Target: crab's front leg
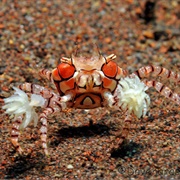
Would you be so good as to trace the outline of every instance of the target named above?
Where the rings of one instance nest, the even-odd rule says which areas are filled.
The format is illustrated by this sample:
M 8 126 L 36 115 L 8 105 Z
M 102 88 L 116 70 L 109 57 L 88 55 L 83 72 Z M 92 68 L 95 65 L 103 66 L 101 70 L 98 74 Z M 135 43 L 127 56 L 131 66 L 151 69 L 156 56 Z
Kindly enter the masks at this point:
M 51 99 L 49 99 L 48 105 L 46 107 L 40 115 L 40 119 L 39 117 L 41 123 L 40 134 L 41 139 L 42 143 L 42 148 L 43 148 L 46 155 L 48 155 L 47 142 L 47 120 L 48 116 L 56 112 L 61 112 L 65 107 L 66 109 L 67 105 L 66 103 L 70 100 L 71 100 L 71 95 L 69 94 L 70 95 L 66 95 L 60 98 L 62 99 L 59 100 L 55 97 L 51 97 Z
M 47 121 L 48 115 L 52 114 L 54 111 L 54 109 L 50 107 L 47 107 L 40 115 L 41 128 L 40 129 L 40 135 L 42 143 L 42 148 L 43 148 L 46 155 L 48 155 L 47 142 L 47 123 L 48 125 Z
M 128 138 L 128 136 L 130 129 L 131 123 L 133 120 L 134 116 L 131 114 L 127 113 L 124 120 L 123 125 L 121 132 L 116 135 L 116 141 L 117 149 L 124 141 L 124 140 Z
M 136 76 L 132 77 L 128 77 L 122 78 L 120 79 L 114 92 L 113 93 L 107 92 L 104 93 L 104 97 L 106 100 L 106 104 L 110 106 L 110 107 L 114 107 L 125 112 L 126 116 L 124 121 L 124 125 L 120 136 L 118 136 L 122 138 L 118 140 L 118 146 L 122 143 L 125 138 L 127 138 L 130 126 L 132 119 L 136 117 L 139 118 L 142 116 L 145 116 L 148 110 L 150 103 L 150 99 L 149 95 L 145 92 L 148 88 L 144 83 L 140 81 L 140 79 Z
M 23 120 L 23 116 L 21 115 L 19 116 L 18 117 L 14 119 L 14 121 L 12 125 L 11 134 L 11 142 L 18 153 L 19 152 L 20 155 L 21 153 L 22 155 L 23 151 L 19 144 L 18 140 L 20 133 L 19 131 L 20 127 L 21 123 L 22 125 Z
M 46 143 L 47 139 L 47 117 L 51 114 L 58 111 L 62 111 L 62 109 L 66 108 L 66 102 L 71 99 L 71 95 L 68 95 L 61 97 L 53 92 L 41 86 L 28 83 L 25 83 L 21 85 L 20 84 L 19 88 L 13 88 L 15 89 L 15 93 L 11 97 L 4 99 L 5 104 L 2 109 L 6 109 L 6 113 L 7 113 L 14 116 L 11 135 L 11 141 L 12 143 L 19 153 L 22 153 L 22 150 L 18 143 L 19 133 L 20 135 L 19 130 L 22 129 L 26 128 L 30 122 L 34 120 L 34 126 L 36 126 L 38 121 L 38 117 L 35 111 L 35 107 L 40 107 L 44 108 L 43 112 L 40 115 L 41 128 L 40 131 L 42 143 L 43 148 L 46 155 L 48 154 L 47 145 Z M 31 93 L 31 98 L 30 96 Z

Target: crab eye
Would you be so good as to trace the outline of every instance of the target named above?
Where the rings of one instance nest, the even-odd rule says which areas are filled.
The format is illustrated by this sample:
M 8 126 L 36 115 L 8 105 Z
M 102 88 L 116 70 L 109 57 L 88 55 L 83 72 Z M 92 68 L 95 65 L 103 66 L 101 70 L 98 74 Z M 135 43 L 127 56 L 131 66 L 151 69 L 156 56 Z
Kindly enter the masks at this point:
M 75 71 L 75 67 L 69 64 L 65 63 L 60 63 L 62 64 L 59 64 L 57 68 L 60 76 L 65 79 L 67 79 L 73 76 L 73 75 Z
M 117 64 L 115 62 L 111 61 L 110 61 L 106 63 L 105 63 L 102 68 L 102 70 L 106 76 L 111 77 L 112 78 L 116 76 L 117 72 Z

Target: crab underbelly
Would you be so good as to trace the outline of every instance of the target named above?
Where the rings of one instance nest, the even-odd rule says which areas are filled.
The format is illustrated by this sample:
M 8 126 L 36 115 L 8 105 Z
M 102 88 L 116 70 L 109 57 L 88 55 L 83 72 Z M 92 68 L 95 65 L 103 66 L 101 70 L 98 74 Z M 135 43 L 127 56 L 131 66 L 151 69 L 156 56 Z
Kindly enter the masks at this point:
M 99 107 L 103 106 L 102 105 L 102 98 L 100 94 L 90 93 L 82 93 L 84 94 L 80 94 L 75 97 L 74 102 L 74 103 L 73 107 L 81 109 L 91 109 Z

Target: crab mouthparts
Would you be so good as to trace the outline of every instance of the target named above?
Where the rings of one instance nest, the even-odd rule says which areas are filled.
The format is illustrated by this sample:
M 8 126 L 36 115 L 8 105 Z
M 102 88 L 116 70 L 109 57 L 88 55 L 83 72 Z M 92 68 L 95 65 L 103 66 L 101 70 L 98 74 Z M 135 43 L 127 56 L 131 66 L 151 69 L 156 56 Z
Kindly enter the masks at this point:
M 92 76 L 89 76 L 87 80 L 86 85 L 87 89 L 89 89 L 93 88 L 94 83 L 93 80 Z

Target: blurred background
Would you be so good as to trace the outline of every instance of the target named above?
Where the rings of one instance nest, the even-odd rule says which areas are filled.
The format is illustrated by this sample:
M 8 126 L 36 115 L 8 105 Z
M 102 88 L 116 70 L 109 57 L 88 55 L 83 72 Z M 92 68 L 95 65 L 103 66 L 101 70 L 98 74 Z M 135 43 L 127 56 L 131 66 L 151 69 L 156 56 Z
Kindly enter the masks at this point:
M 93 45 L 97 45 L 100 51 L 104 56 L 113 53 L 117 55 L 116 61 L 120 67 L 132 72 L 141 67 L 148 64 L 160 65 L 174 71 L 179 71 L 180 67 L 180 0 L 99 0 L 95 1 L 69 0 L 1 0 L 0 3 L 0 102 L 3 103 L 3 98 L 8 96 L 13 93 L 11 87 L 25 82 L 29 82 L 51 87 L 52 85 L 39 77 L 38 71 L 43 68 L 54 69 L 62 56 L 70 57 L 77 45 L 80 46 L 80 50 L 88 55 L 93 54 Z M 56 144 L 62 143 L 63 148 L 57 151 L 53 150 L 51 159 L 43 161 L 43 157 L 36 155 L 22 159 L 14 158 L 14 153 L 8 139 L 9 135 L 10 122 L 7 116 L 1 115 L 0 120 L 0 124 L 1 132 L 0 137 L 2 148 L 0 151 L 1 162 L 0 171 L 0 178 L 32 178 L 29 174 L 33 177 L 79 179 L 83 178 L 100 179 L 110 179 L 126 177 L 120 170 L 124 163 L 127 168 L 130 162 L 139 170 L 143 167 L 149 167 L 157 169 L 173 169 L 176 174 L 171 176 L 166 172 L 167 178 L 178 178 L 180 169 L 180 155 L 178 130 L 179 111 L 178 107 L 172 105 L 169 101 L 163 102 L 164 99 L 157 100 L 157 92 L 152 98 L 152 113 L 158 114 L 160 109 L 165 111 L 174 108 L 166 118 L 162 117 L 162 120 L 166 120 L 169 128 L 175 129 L 171 135 L 160 133 L 166 128 L 166 124 L 159 125 L 160 120 L 149 120 L 150 135 L 147 135 L 146 122 L 144 122 L 131 132 L 130 139 L 136 134 L 135 145 L 129 148 L 136 151 L 136 146 L 145 135 L 143 147 L 142 154 L 138 155 L 133 158 L 127 154 L 123 158 L 117 153 L 115 158 L 106 158 L 106 154 L 101 155 L 93 154 L 96 150 L 91 149 L 95 144 L 100 148 L 97 143 L 89 142 L 89 146 L 84 149 L 90 149 L 91 155 L 82 155 L 85 150 L 74 151 L 73 155 L 65 155 L 69 150 L 73 150 L 65 143 L 72 143 L 64 141 L 65 145 L 61 140 L 53 141 Z M 23 142 L 29 148 L 28 143 L 34 144 L 40 137 L 33 136 L 30 129 L 24 137 L 29 137 L 28 142 Z M 101 157 L 99 164 L 88 157 Z M 60 159 L 65 164 L 71 162 L 73 169 L 61 164 Z M 65 131 L 68 137 L 63 138 L 75 137 L 69 134 L 72 129 L 68 130 L 68 134 L 65 129 L 60 134 Z M 101 143 L 107 141 L 94 135 L 91 138 L 99 139 Z M 150 179 L 151 175 L 143 176 L 140 172 L 139 178 L 149 177 Z M 152 133 L 156 126 L 163 128 Z M 116 116 L 112 112 L 107 119 Z M 98 136 L 102 136 L 101 131 L 97 130 Z M 103 128 L 94 126 L 91 130 L 96 134 L 93 128 Z M 79 140 L 76 145 L 72 146 L 78 149 Z M 54 130 L 50 129 L 52 139 Z M 105 151 L 107 145 L 99 152 Z M 177 88 L 173 83 L 172 87 L 176 90 Z M 89 137 L 82 133 L 81 137 Z M 158 144 L 156 144 L 156 139 L 160 139 Z M 176 119 L 171 125 L 172 119 Z M 79 156 L 80 160 L 74 159 Z M 75 115 L 71 115 L 70 120 Z M 166 176 L 156 176 L 161 178 Z M 51 147 L 58 148 L 55 145 Z M 82 163 L 78 165 L 77 161 Z M 36 128 L 35 135 L 38 131 Z M 172 139 L 169 141 L 170 135 Z M 128 148 L 124 150 L 127 152 Z M 75 133 L 77 129 L 73 131 Z

